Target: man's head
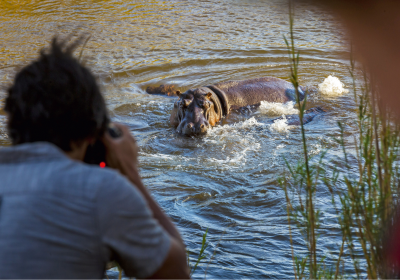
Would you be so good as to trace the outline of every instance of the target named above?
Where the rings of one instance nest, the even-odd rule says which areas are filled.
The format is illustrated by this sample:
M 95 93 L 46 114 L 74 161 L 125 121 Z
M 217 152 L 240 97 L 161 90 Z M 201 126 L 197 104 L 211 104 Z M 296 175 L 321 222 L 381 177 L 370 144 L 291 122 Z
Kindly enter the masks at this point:
M 65 151 L 71 151 L 71 144 L 92 138 L 96 138 L 103 134 L 107 125 L 108 117 L 104 100 L 93 76 L 88 69 L 81 65 L 71 54 L 80 41 L 78 40 L 68 46 L 63 42 L 57 42 L 56 37 L 52 42 L 50 50 L 46 52 L 42 50 L 39 59 L 24 67 L 16 76 L 14 83 L 9 89 L 5 104 L 5 110 L 8 114 L 8 132 L 14 145 L 28 142 L 45 141 L 53 143 Z

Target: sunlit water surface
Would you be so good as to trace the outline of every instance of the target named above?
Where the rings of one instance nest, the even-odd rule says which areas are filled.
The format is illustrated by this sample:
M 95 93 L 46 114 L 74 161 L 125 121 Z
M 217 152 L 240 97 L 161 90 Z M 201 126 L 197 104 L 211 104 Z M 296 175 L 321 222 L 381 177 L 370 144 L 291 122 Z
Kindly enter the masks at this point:
M 113 120 L 127 124 L 140 144 L 140 167 L 145 183 L 168 214 L 176 223 L 190 251 L 192 263 L 201 245 L 201 235 L 209 228 L 207 254 L 214 257 L 200 265 L 193 277 L 202 278 L 207 270 L 208 278 L 292 278 L 293 273 L 284 194 L 278 183 L 278 178 L 288 174 L 284 158 L 294 165 L 302 156 L 300 130 L 297 126 L 278 130 L 269 124 L 271 118 L 294 109 L 289 107 L 273 112 L 265 107 L 242 114 L 233 113 L 203 138 L 187 138 L 178 136 L 170 126 L 168 120 L 175 98 L 145 94 L 144 89 L 149 85 L 168 83 L 176 84 L 182 90 L 228 80 L 273 76 L 288 80 L 289 66 L 283 36 L 288 34 L 288 10 L 286 1 L 231 0 L 143 1 L 21 1 L 1 1 L 0 27 L 2 38 L 0 42 L 0 103 L 4 105 L 5 89 L 11 82 L 15 71 L 35 58 L 41 48 L 46 47 L 54 34 L 89 33 L 91 37 L 84 51 L 84 57 L 102 86 Z M 317 88 L 319 84 L 332 73 L 348 86 L 352 83 L 347 69 L 349 54 L 343 29 L 330 15 L 314 7 L 296 5 L 295 36 L 297 45 L 301 51 L 301 81 L 303 85 Z M 325 158 L 327 162 L 335 158 L 340 151 L 332 138 L 339 135 L 338 120 L 350 126 L 355 118 L 355 108 L 351 93 L 331 97 L 314 92 L 310 95 L 308 107 L 323 106 L 328 112 L 306 125 L 309 155 L 320 155 L 323 150 L 330 149 Z M 336 251 L 341 240 L 328 190 L 322 186 L 317 189 L 317 205 L 322 210 L 321 219 L 324 224 L 319 240 L 319 249 L 330 261 L 330 251 Z M 10 145 L 5 130 L 5 114 L 0 109 L 0 146 Z M 305 253 L 304 240 L 296 228 L 293 232 L 295 250 Z M 348 274 L 352 271 L 348 263 Z

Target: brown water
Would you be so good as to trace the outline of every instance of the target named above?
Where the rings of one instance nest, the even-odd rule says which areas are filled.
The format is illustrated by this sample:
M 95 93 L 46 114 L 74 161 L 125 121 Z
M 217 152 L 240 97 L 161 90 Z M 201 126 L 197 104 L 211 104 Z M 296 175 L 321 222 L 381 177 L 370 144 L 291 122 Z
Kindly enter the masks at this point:
M 209 227 L 207 254 L 217 253 L 208 268 L 207 275 L 211 278 L 293 278 L 284 195 L 276 180 L 287 172 L 283 158 L 294 164 L 301 158 L 301 141 L 298 127 L 286 133 L 279 133 L 266 124 L 271 116 L 258 110 L 244 114 L 233 114 L 204 138 L 185 138 L 177 136 L 167 122 L 175 98 L 147 95 L 143 90 L 146 86 L 170 82 L 184 90 L 227 80 L 272 76 L 288 80 L 289 67 L 283 35 L 288 35 L 288 10 L 286 1 L 235 0 L 183 1 L 103 1 L 9 0 L 0 2 L 0 82 L 1 86 L 0 103 L 4 101 L 6 87 L 11 81 L 16 70 L 31 61 L 55 34 L 69 34 L 73 32 L 85 32 L 92 35 L 83 54 L 101 84 L 114 120 L 129 125 L 141 146 L 140 165 L 145 182 L 161 205 L 177 224 L 190 251 L 199 251 L 202 233 Z M 295 34 L 297 44 L 301 50 L 301 80 L 303 85 L 316 86 L 332 73 L 348 86 L 351 80 L 347 71 L 349 54 L 342 27 L 329 15 L 313 7 L 296 5 Z M 351 94 L 328 98 L 316 92 L 311 95 L 309 107 L 323 105 L 328 112 L 306 125 L 311 155 L 317 155 L 327 148 L 331 149 L 325 160 L 335 158 L 339 151 L 331 137 L 338 136 L 337 120 L 349 124 L 355 116 Z M 325 229 L 321 230 L 319 250 L 331 260 L 330 252 L 335 251 L 340 240 L 328 192 L 322 187 L 318 189 L 316 204 L 322 209 L 321 217 Z M 4 112 L 0 110 L 0 146 L 10 145 L 6 134 Z M 295 248 L 305 253 L 304 241 L 296 229 L 294 235 Z M 205 264 L 199 267 L 194 278 L 204 277 Z

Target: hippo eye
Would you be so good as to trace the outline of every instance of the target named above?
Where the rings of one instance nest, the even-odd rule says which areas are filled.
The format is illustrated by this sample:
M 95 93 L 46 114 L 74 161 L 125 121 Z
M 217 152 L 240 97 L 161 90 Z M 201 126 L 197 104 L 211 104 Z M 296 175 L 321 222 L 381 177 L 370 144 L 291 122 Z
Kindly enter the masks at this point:
M 211 102 L 209 101 L 204 101 L 202 105 L 202 107 L 206 109 L 206 110 L 210 108 L 211 106 Z

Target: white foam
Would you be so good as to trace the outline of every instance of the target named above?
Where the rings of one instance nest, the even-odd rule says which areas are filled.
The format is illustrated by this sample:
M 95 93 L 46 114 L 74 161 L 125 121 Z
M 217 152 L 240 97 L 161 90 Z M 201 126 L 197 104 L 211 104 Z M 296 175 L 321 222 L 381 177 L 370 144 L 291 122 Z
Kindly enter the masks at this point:
M 246 160 L 247 152 L 250 151 L 255 150 L 255 149 L 251 147 L 247 147 L 242 150 L 242 151 L 234 153 L 235 154 L 231 155 L 233 157 L 228 156 L 224 159 L 218 159 L 211 157 L 207 158 L 206 160 L 211 163 L 215 163 L 219 165 L 224 164 L 229 166 L 230 167 L 238 167 L 243 166 L 246 164 L 247 158 Z
M 207 135 L 210 136 L 220 135 L 221 133 L 225 133 L 235 131 L 239 131 L 237 130 L 248 128 L 261 126 L 265 126 L 265 124 L 259 122 L 253 117 L 250 118 L 250 119 L 230 125 L 220 125 L 216 126 L 211 129 L 207 130 Z
M 316 155 L 320 153 L 322 148 L 323 147 L 319 144 L 313 144 L 315 145 L 310 145 L 311 148 L 309 149 L 308 154 L 310 156 Z
M 287 124 L 287 120 L 285 115 L 282 115 L 282 118 L 280 119 L 275 120 L 273 124 L 270 125 L 270 129 L 273 130 L 274 130 L 280 133 L 285 133 L 289 132 L 289 128 L 290 129 L 293 127 Z
M 294 109 L 295 102 L 291 101 L 282 104 L 282 103 L 269 102 L 265 101 L 261 101 L 261 103 L 259 109 L 260 112 L 269 116 L 278 116 L 292 114 L 297 114 L 299 113 L 298 109 Z
M 240 128 L 246 128 L 256 126 L 264 126 L 265 124 L 259 122 L 253 117 L 251 117 L 251 118 L 242 122 L 237 123 L 233 124 L 233 127 Z
M 320 92 L 325 95 L 332 96 L 339 96 L 350 91 L 344 89 L 344 84 L 336 77 L 329 75 L 323 82 L 318 85 L 319 89 Z
M 259 128 L 269 127 L 268 125 L 258 122 L 253 116 L 250 119 L 229 125 L 218 125 L 208 130 L 206 135 L 203 139 L 204 144 L 219 151 L 223 151 L 223 157 L 219 152 L 214 156 L 207 155 L 206 161 L 209 162 L 209 166 L 214 166 L 220 170 L 228 170 L 234 168 L 241 168 L 246 165 L 249 155 L 257 151 L 261 148 L 261 144 L 256 140 L 255 135 L 259 135 Z

